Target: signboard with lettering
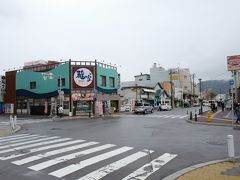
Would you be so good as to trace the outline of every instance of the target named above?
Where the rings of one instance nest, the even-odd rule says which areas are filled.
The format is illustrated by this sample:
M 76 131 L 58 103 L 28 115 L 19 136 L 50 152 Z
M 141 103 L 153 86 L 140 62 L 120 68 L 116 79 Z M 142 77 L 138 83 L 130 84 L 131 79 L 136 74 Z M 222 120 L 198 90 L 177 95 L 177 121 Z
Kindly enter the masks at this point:
M 72 88 L 75 89 L 90 88 L 94 88 L 95 84 L 95 67 L 93 66 L 75 66 L 73 67 L 72 68 Z
M 240 70 L 240 55 L 237 55 L 233 56 L 228 56 L 227 59 L 227 65 L 228 71 L 239 70 Z

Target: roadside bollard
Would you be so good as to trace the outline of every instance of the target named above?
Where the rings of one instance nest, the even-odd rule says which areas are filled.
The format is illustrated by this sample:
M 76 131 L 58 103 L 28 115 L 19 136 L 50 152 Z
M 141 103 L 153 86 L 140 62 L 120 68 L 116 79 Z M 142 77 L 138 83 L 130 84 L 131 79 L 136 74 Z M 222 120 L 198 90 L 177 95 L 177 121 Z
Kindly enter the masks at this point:
M 190 120 L 192 120 L 192 111 L 190 111 Z
M 209 110 L 208 115 L 208 122 L 211 122 L 211 112 Z
M 197 114 L 195 112 L 195 121 L 197 121 Z
M 228 150 L 228 154 L 229 158 L 234 159 L 235 155 L 234 146 L 234 142 L 233 135 L 229 135 L 227 136 Z

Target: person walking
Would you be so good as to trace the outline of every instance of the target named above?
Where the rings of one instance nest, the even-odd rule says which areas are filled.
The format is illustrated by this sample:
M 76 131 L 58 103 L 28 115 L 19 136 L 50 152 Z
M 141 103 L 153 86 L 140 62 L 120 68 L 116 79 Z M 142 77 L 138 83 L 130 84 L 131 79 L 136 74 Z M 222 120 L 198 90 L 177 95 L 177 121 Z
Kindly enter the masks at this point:
M 225 105 L 223 101 L 221 103 L 222 111 L 223 113 Z
M 240 120 L 240 104 L 238 103 L 237 107 L 235 109 L 235 114 L 237 117 L 236 123 L 238 124 Z

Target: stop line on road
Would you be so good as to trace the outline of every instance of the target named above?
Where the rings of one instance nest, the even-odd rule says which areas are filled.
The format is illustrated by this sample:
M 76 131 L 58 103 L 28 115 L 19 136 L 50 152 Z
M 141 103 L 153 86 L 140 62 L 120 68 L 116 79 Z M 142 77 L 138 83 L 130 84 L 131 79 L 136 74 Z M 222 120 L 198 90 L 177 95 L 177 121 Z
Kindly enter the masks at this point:
M 183 119 L 187 117 L 187 115 L 182 115 L 184 114 L 178 115 L 161 115 L 157 114 L 156 116 L 156 114 L 152 114 L 144 115 L 145 116 L 135 114 L 131 114 L 129 115 L 124 116 L 127 117 L 132 117 L 136 118 L 134 117 L 143 118 L 164 118 L 179 119 Z
M 9 136 L 0 138 L 1 143 L 0 144 L 0 163 L 9 161 L 16 166 L 21 166 L 23 165 L 29 169 L 36 171 L 47 171 L 47 174 L 54 177 L 68 179 L 68 175 L 70 175 L 79 172 L 83 169 L 91 166 L 92 171 L 79 177 L 79 173 L 77 174 L 75 179 L 81 180 L 86 179 L 100 179 L 117 171 L 121 171 L 121 168 L 128 167 L 134 172 L 130 172 L 127 176 L 122 179 L 126 180 L 135 178 L 140 179 L 146 179 L 170 161 L 177 157 L 177 154 L 164 153 L 160 156 L 152 150 L 144 149 L 139 151 L 132 147 L 125 146 L 121 147 L 114 144 L 103 144 L 99 142 L 82 140 L 74 140 L 71 138 L 63 138 L 56 136 L 51 137 L 38 135 L 26 134 Z M 130 165 L 135 162 L 139 162 L 134 165 L 138 164 L 135 169 Z M 102 163 L 100 168 L 98 162 Z M 108 163 L 104 164 L 106 159 Z M 38 140 L 34 140 L 35 136 Z M 75 162 L 79 160 L 79 164 Z M 68 162 L 65 166 L 64 162 Z M 97 167 L 93 166 L 97 164 Z

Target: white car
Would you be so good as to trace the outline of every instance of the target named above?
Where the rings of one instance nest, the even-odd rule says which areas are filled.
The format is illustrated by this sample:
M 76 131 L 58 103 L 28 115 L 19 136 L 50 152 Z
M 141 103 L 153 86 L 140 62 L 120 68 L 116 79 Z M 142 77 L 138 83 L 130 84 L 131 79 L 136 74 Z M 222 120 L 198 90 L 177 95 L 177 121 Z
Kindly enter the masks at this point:
M 172 106 L 171 106 L 167 104 L 162 104 L 161 106 L 161 110 L 164 111 L 164 110 L 167 111 L 172 110 Z

